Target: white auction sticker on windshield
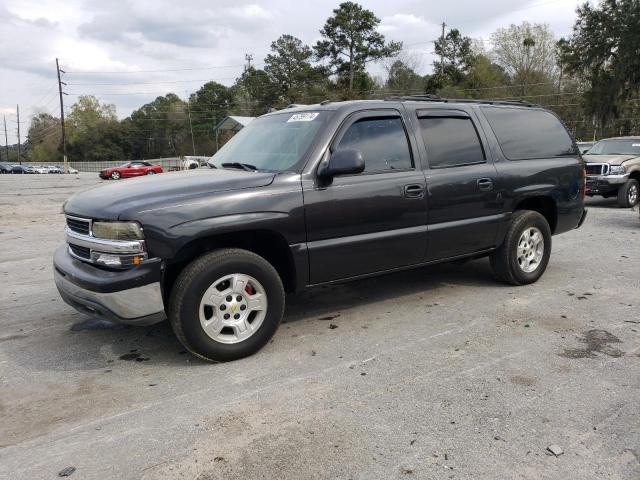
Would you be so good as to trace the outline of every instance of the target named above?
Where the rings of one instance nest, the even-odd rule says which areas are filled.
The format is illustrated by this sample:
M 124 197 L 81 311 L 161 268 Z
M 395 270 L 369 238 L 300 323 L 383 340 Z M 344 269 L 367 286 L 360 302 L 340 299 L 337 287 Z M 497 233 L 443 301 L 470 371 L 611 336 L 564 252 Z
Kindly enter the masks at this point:
M 287 123 L 292 122 L 308 122 L 313 120 L 320 114 L 317 112 L 309 112 L 305 113 L 298 113 L 291 116 L 287 121 Z

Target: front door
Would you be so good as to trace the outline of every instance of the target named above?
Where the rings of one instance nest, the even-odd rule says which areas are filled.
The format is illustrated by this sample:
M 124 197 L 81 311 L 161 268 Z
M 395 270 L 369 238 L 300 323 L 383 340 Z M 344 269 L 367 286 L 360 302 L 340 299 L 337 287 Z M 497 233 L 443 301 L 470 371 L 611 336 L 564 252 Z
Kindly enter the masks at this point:
M 498 190 L 498 177 L 496 169 L 489 156 L 471 114 L 462 110 L 449 110 L 434 108 L 417 111 L 419 129 L 423 140 L 429 167 L 426 171 L 429 205 L 429 246 L 427 254 L 428 262 L 482 251 L 495 246 L 499 223 L 502 219 L 502 210 Z
M 359 174 L 337 176 L 330 180 L 318 179 L 303 186 L 311 282 L 314 284 L 386 270 L 418 263 L 424 259 L 426 248 L 426 190 L 425 179 L 409 140 L 403 119 L 397 110 L 386 109 L 357 113 L 350 116 L 340 129 L 327 154 L 342 149 L 355 149 L 362 153 L 365 163 L 365 171 Z

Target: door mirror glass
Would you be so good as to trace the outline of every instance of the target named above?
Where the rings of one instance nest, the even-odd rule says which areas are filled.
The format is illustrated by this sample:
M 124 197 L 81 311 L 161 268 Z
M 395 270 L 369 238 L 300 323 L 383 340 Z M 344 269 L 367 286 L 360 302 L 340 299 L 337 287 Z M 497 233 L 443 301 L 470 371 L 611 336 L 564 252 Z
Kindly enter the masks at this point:
M 339 175 L 352 174 L 357 174 L 363 172 L 365 168 L 365 164 L 362 153 L 358 150 L 352 149 L 345 149 L 334 151 L 325 165 L 321 165 L 319 172 L 319 176 L 331 177 Z

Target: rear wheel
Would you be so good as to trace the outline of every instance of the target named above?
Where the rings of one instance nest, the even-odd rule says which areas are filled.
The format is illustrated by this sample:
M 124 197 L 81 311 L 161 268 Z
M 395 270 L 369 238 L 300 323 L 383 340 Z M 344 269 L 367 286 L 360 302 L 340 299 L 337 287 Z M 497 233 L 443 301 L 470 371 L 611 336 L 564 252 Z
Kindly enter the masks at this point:
M 111 178 L 115 180 L 121 179 L 120 178 L 120 173 L 116 171 L 114 171 L 113 173 L 112 171 Z
M 229 361 L 253 354 L 265 345 L 276 331 L 284 313 L 285 298 L 283 284 L 276 270 L 263 258 L 249 251 L 238 249 L 221 249 L 201 256 L 188 265 L 179 275 L 170 296 L 169 307 L 169 320 L 178 339 L 193 354 L 209 361 Z
M 156 172 L 152 170 L 148 170 L 150 171 L 147 171 L 146 175 L 152 175 L 156 173 Z
M 499 280 L 515 285 L 522 285 L 535 282 L 540 278 L 546 269 L 549 260 L 551 249 L 551 233 L 549 225 L 544 216 L 537 212 L 524 210 L 515 212 L 502 245 L 490 256 L 491 265 L 495 275 Z
M 637 180 L 633 179 L 629 179 L 618 191 L 618 203 L 621 207 L 626 208 L 631 208 L 635 206 L 640 199 L 640 184 Z

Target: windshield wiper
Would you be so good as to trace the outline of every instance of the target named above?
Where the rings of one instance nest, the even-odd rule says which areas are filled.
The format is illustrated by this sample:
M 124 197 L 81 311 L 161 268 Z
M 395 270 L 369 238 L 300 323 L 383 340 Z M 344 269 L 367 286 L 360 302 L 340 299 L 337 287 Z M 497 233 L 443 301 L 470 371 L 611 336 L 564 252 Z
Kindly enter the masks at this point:
M 257 167 L 253 165 L 245 163 L 235 162 L 229 162 L 227 163 L 222 163 L 221 166 L 225 168 L 238 168 L 247 171 L 256 171 Z

